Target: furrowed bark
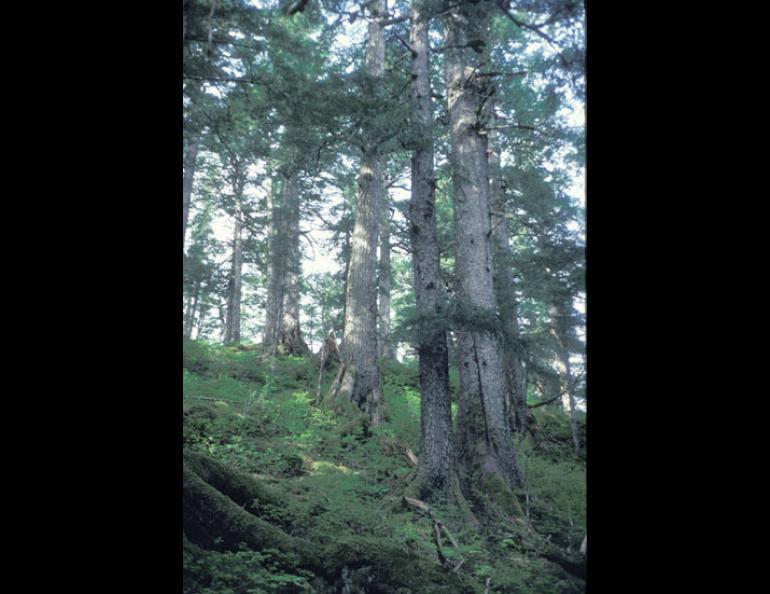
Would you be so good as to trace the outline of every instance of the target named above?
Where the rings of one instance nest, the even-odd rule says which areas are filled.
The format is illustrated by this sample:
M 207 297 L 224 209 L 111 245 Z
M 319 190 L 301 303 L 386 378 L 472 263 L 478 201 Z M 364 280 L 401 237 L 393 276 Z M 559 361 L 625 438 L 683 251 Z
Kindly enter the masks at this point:
M 451 394 L 449 385 L 447 337 L 445 327 L 430 321 L 445 315 L 446 295 L 440 269 L 440 259 L 435 214 L 435 189 L 433 139 L 433 118 L 430 79 L 429 19 L 422 13 L 419 5 L 412 3 L 409 43 L 412 49 L 412 78 L 411 107 L 416 136 L 421 142 L 411 155 L 411 194 L 409 211 L 415 295 L 418 315 L 418 346 L 421 399 L 421 441 L 418 471 L 419 497 L 428 500 L 447 491 L 454 474 L 454 456 L 452 446 Z
M 372 426 L 378 426 L 383 420 L 382 381 L 377 360 L 377 245 L 380 202 L 383 190 L 382 175 L 377 145 L 371 138 L 363 151 L 358 180 L 358 193 L 346 288 L 345 321 L 342 354 L 345 369 L 332 388 L 331 398 L 349 400 L 363 412 L 365 422 Z M 383 31 L 380 21 L 385 11 L 385 0 L 377 0 L 369 7 L 375 18 L 370 20 L 365 60 L 365 93 L 373 94 L 377 79 L 383 77 L 385 48 Z
M 452 168 L 456 257 L 456 291 L 460 315 L 469 323 L 458 331 L 458 353 L 461 389 L 458 414 L 458 459 L 469 474 L 486 480 L 500 479 L 507 488 L 520 484 L 506 396 L 502 340 L 494 330 L 497 323 L 497 306 L 494 289 L 489 202 L 489 183 L 486 135 L 483 128 L 484 105 L 491 95 L 487 78 L 476 76 L 482 70 L 489 2 L 454 6 L 445 17 L 445 74 L 449 108 L 450 161 Z

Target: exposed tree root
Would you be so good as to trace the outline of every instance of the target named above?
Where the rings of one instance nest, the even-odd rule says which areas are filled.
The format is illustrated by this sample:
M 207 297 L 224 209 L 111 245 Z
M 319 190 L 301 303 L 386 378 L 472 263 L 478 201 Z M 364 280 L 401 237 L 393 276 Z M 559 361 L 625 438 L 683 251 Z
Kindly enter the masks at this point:
M 563 556 L 558 550 L 554 549 L 542 554 L 542 557 L 560 566 L 566 572 L 574 576 L 584 580 L 586 579 L 586 568 L 584 563 L 573 561 Z
M 269 548 L 273 548 L 297 557 L 302 566 L 313 568 L 321 564 L 318 550 L 304 541 L 290 536 L 280 529 L 257 517 L 238 505 L 231 499 L 206 482 L 185 464 L 183 470 L 183 500 L 184 532 L 190 541 L 203 548 L 233 550 L 237 549 L 242 543 L 257 551 Z
M 296 560 L 297 565 L 313 572 L 332 586 L 332 591 L 337 591 L 342 582 L 358 585 L 360 591 L 388 593 L 404 588 L 414 593 L 435 594 L 456 594 L 464 591 L 461 577 L 432 561 L 404 550 L 386 539 L 348 536 L 326 545 L 293 537 L 259 516 L 267 510 L 265 506 L 281 504 L 285 507 L 287 502 L 258 481 L 206 456 L 192 452 L 185 452 L 183 471 L 183 544 L 189 550 L 235 550 L 244 545 L 256 551 L 275 549 Z
M 226 465 L 208 456 L 189 451 L 184 453 L 184 461 L 187 467 L 205 482 L 229 498 L 240 507 L 257 516 L 262 516 L 264 512 L 264 506 L 269 505 L 279 507 L 285 504 L 282 498 L 274 493 L 267 487 L 256 479 L 232 469 Z

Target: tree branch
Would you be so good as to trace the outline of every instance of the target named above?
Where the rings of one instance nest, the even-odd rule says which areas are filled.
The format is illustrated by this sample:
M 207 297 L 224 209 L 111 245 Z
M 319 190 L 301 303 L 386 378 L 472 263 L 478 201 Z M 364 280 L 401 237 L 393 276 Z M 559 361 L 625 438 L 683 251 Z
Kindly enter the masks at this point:
M 387 19 L 380 21 L 380 27 L 384 27 L 406 21 L 410 19 L 410 15 L 403 15 L 401 16 L 395 17 Z
M 232 82 L 250 84 L 269 86 L 270 82 L 255 80 L 257 79 L 250 79 L 226 77 L 207 77 L 188 75 L 184 75 L 182 78 L 190 80 L 196 80 L 208 82 Z
M 304 11 L 309 1 L 310 0 L 298 0 L 288 8 L 286 12 L 287 16 L 292 16 L 300 12 Z

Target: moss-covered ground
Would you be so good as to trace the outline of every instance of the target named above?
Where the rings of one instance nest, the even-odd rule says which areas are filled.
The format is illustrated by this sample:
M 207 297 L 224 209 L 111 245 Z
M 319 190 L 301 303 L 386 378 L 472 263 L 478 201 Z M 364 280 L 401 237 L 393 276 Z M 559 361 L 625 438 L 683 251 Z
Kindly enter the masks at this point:
M 448 528 L 458 547 L 443 538 L 441 550 L 446 563 L 439 564 L 433 520 L 402 504 L 402 497 L 413 467 L 406 453 L 407 448 L 419 455 L 420 410 L 417 364 L 382 363 L 387 422 L 367 436 L 353 419 L 315 405 L 319 363 L 311 358 L 278 357 L 271 363 L 256 346 L 248 349 L 184 342 L 183 401 L 184 451 L 220 462 L 270 492 L 259 503 L 259 516 L 291 538 L 285 542 L 307 543 L 320 559 L 312 566 L 281 546 L 236 546 L 223 540 L 197 543 L 190 533 L 184 537 L 184 592 L 192 594 L 243 594 L 321 592 L 422 594 L 432 592 L 548 594 L 583 592 L 586 583 L 547 558 L 546 551 L 558 550 L 564 557 L 579 560 L 578 549 L 586 532 L 585 460 L 573 452 L 568 418 L 559 409 L 535 408 L 535 433 L 519 443 L 520 464 L 527 476 L 526 486 L 517 494 L 523 517 L 473 527 L 466 525 L 453 507 L 434 506 L 433 512 Z M 332 368 L 322 377 L 322 395 L 335 377 Z M 249 501 L 238 505 L 249 511 Z M 581 437 L 586 425 L 580 420 Z

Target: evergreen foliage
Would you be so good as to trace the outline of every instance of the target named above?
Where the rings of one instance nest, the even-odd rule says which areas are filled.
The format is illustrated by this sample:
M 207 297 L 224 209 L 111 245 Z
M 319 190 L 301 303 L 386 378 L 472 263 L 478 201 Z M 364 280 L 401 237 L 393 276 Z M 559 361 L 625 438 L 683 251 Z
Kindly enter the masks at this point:
M 586 447 L 585 229 L 583 204 L 576 197 L 585 164 L 585 134 L 580 115 L 585 97 L 584 4 L 568 0 L 450 2 L 446 0 L 388 0 L 385 15 L 377 12 L 378 3 L 355 0 L 184 0 L 183 5 L 184 214 L 183 285 L 184 592 L 189 593 L 522 593 L 584 592 L 585 557 L 578 552 L 586 531 Z M 420 357 L 431 350 L 424 337 L 446 336 L 449 356 L 449 392 L 442 401 L 452 412 L 453 433 L 462 427 L 462 336 L 470 334 L 498 339 L 523 371 L 520 403 L 526 414 L 509 412 L 513 389 L 505 397 L 523 482 L 515 487 L 459 468 L 455 489 L 426 500 L 430 513 L 405 501 L 419 491 L 416 464 L 425 430 Z M 387 338 L 398 357 L 379 359 L 385 422 L 373 427 L 353 404 L 322 399 L 344 374 L 347 293 L 366 164 L 366 154 L 382 170 L 381 226 L 390 225 L 390 260 L 373 281 L 386 289 Z M 455 268 L 471 249 L 457 238 L 464 226 L 457 196 L 465 182 L 453 157 L 457 149 L 447 65 L 460 54 L 473 59 L 463 87 L 479 105 L 471 122 L 460 122 L 501 161 L 487 176 L 499 191 L 499 204 L 478 216 L 503 224 L 507 249 L 494 253 L 494 267 L 511 272 L 505 287 L 495 279 L 494 307 L 470 306 L 466 277 Z M 438 264 L 441 305 L 418 315 L 409 193 L 414 153 L 430 149 Z M 414 7 L 428 20 L 431 98 L 426 125 L 409 100 L 416 76 L 410 65 L 416 53 L 409 43 Z M 288 355 L 276 346 L 272 331 L 281 326 L 288 294 L 300 306 L 295 330 L 303 356 Z M 381 24 L 384 35 L 382 75 L 372 76 L 367 42 L 373 21 Z M 332 269 L 310 272 L 300 254 L 327 252 Z M 466 19 L 459 38 L 472 33 L 460 48 L 451 44 L 446 29 L 458 15 Z M 486 171 L 488 155 L 478 155 L 478 171 Z M 299 277 L 293 285 L 285 278 L 289 269 Z

